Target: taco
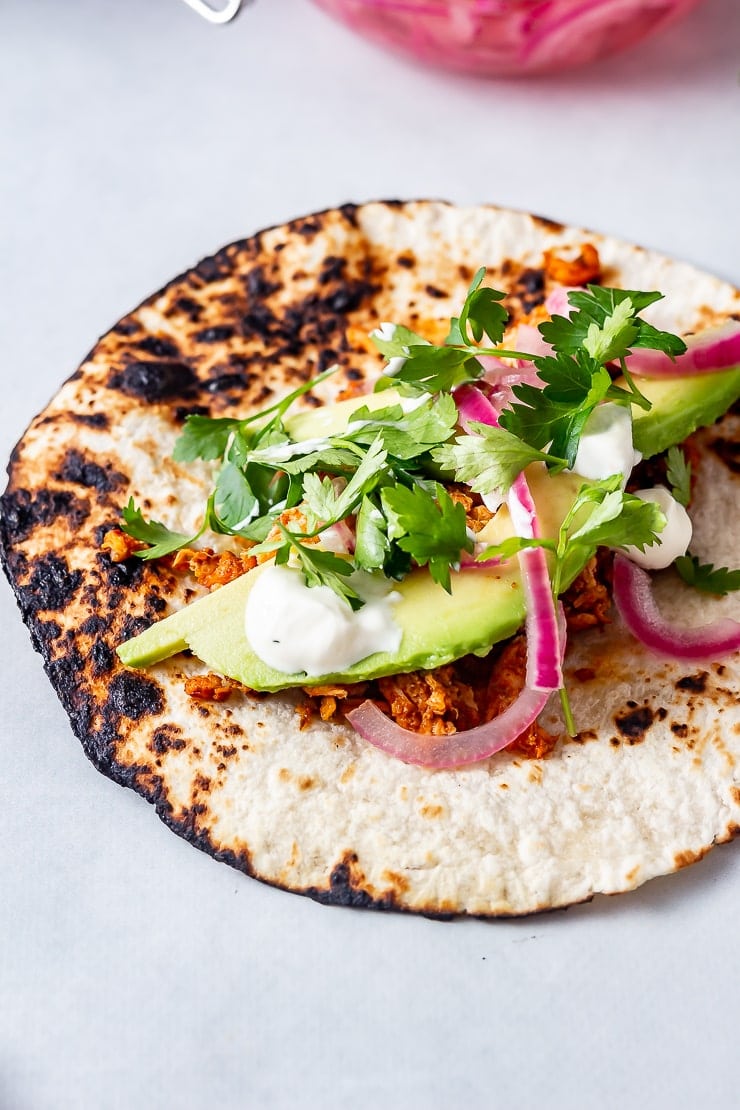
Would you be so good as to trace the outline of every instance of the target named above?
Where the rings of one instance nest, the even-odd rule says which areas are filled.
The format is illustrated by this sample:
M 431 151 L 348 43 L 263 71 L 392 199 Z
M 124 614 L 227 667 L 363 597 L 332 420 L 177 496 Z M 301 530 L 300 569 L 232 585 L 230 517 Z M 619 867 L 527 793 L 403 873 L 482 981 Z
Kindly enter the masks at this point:
M 269 680 L 256 691 L 243 673 L 208 667 L 209 648 L 134 658 L 135 670 L 117 657 L 176 614 L 227 598 L 253 574 L 255 542 L 267 565 L 287 533 L 309 535 L 300 506 L 273 497 L 276 533 L 249 534 L 255 519 L 235 474 L 212 500 L 216 462 L 242 421 L 296 393 L 289 415 L 311 440 L 338 399 L 355 412 L 387 365 L 367 336 L 372 330 L 391 359 L 409 355 L 408 336 L 382 326 L 391 320 L 443 350 L 451 316 L 467 305 L 462 338 L 477 339 L 496 314 L 496 296 L 473 300 L 486 287 L 505 293 L 510 326 L 529 338 L 550 314 L 568 320 L 570 288 L 598 299 L 598 289 L 661 290 L 666 299 L 645 305 L 651 335 L 705 333 L 740 316 L 739 291 L 691 266 L 613 239 L 508 210 L 418 202 L 346 206 L 259 233 L 204 260 L 116 323 L 28 430 L 12 455 L 0 529 L 3 562 L 31 636 L 87 755 L 102 772 L 148 799 L 168 826 L 203 850 L 262 881 L 330 903 L 438 914 L 518 915 L 628 890 L 696 860 L 740 828 L 740 658 L 733 648 L 733 570 L 736 560 L 738 418 L 730 409 L 740 393 L 733 324 L 710 345 L 725 358 L 721 374 L 679 379 L 669 418 L 644 423 L 640 449 L 655 473 L 642 482 L 688 488 L 691 470 L 693 535 L 682 573 L 716 593 L 698 592 L 668 569 L 654 584 L 661 616 L 670 626 L 711 623 L 722 656 L 697 663 L 693 647 L 683 660 L 665 658 L 636 639 L 609 603 L 612 570 L 585 551 L 562 572 L 566 612 L 572 627 L 563 668 L 574 727 L 569 736 L 555 695 L 517 743 L 479 761 L 418 766 L 369 744 L 344 718 L 369 702 L 395 717 L 405 732 L 434 734 L 442 745 L 519 705 L 527 640 L 516 631 L 525 614 L 521 605 L 491 652 L 469 638 L 442 656 L 414 657 L 415 671 L 364 675 L 362 660 L 317 670 L 278 693 Z M 426 500 L 481 530 L 500 514 L 477 490 L 472 499 L 444 454 Z M 504 550 L 495 531 L 475 569 L 476 535 L 446 562 L 454 579 L 504 575 L 534 543 Z M 644 632 L 639 606 L 653 602 L 631 578 L 623 587 L 626 621 Z M 350 482 L 333 483 L 320 465 L 315 488 L 336 501 Z M 691 436 L 667 475 L 663 450 L 719 416 Z M 430 605 L 439 624 L 448 602 L 443 580 Z M 597 502 L 628 497 L 619 483 L 600 487 Z M 182 450 L 184 428 L 214 444 Z M 467 413 L 469 434 L 485 436 L 478 408 Z M 555 456 L 553 434 L 531 449 Z M 415 411 L 401 391 L 394 417 Z M 662 530 L 663 516 L 646 508 L 654 532 Z M 558 464 L 538 457 L 533 468 L 558 470 Z M 430 568 L 436 549 L 412 560 Z M 656 618 L 657 646 L 665 650 L 665 633 Z M 225 599 L 217 620 L 233 620 Z M 602 391 L 630 388 L 609 379 Z M 574 443 L 561 444 L 571 462 Z

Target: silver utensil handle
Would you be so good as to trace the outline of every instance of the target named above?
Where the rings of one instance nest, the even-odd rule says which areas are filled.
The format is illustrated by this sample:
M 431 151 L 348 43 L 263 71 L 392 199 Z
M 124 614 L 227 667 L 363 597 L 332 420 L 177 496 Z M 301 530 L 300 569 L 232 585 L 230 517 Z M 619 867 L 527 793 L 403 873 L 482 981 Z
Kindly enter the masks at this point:
M 216 24 L 224 24 L 230 21 L 236 16 L 240 9 L 242 0 L 228 0 L 224 7 L 218 8 L 211 5 L 210 0 L 184 0 L 191 8 L 209 22 Z

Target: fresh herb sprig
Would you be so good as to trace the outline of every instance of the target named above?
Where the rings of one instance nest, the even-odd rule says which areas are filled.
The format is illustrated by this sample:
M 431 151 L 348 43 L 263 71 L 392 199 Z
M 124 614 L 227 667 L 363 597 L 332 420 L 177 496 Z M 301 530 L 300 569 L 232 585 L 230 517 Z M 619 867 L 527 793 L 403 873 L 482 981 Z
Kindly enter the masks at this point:
M 605 400 L 650 409 L 650 404 L 634 383 L 625 361 L 633 347 L 652 347 L 675 357 L 686 349 L 679 337 L 659 330 L 641 319 L 639 313 L 662 297 L 661 293 L 618 290 L 594 286 L 568 294 L 574 310 L 568 317 L 557 315 L 538 328 L 552 349 L 552 355 L 535 355 L 502 347 L 508 317 L 498 292 L 482 286 L 484 267 L 475 274 L 459 317 L 453 317 L 444 343 L 436 346 L 404 327 L 387 328 L 372 334 L 376 346 L 393 364 L 392 374 L 380 378 L 381 389 L 393 385 L 405 392 L 439 392 L 479 380 L 484 371 L 479 358 L 489 356 L 531 362 L 542 385 L 523 383 L 513 387 L 515 400 L 501 415 L 501 425 L 523 442 L 550 455 L 549 467 L 573 466 L 584 427 L 595 408 Z M 618 362 L 626 385 L 615 385 L 607 366 Z M 484 336 L 490 341 L 488 346 L 479 345 Z
M 197 540 L 206 529 L 243 538 L 275 552 L 277 560 L 297 559 L 309 584 L 326 583 L 353 606 L 360 603 L 345 581 L 354 567 L 401 579 L 414 565 L 428 566 L 433 579 L 449 591 L 452 571 L 472 548 L 462 505 L 455 503 L 438 479 L 450 475 L 476 492 L 506 491 L 525 466 L 540 460 L 554 472 L 573 465 L 580 437 L 592 411 L 605 400 L 649 406 L 627 374 L 624 359 L 633 346 L 654 346 L 675 356 L 684 348 L 681 341 L 646 324 L 638 315 L 661 295 L 594 287 L 569 294 L 574 311 L 539 327 L 553 354 L 536 356 L 502 347 L 508 320 L 501 293 L 484 285 L 485 268 L 478 270 L 471 284 L 459 315 L 451 319 L 444 343 L 435 345 L 404 326 L 384 326 L 372 336 L 378 348 L 391 362 L 379 385 L 397 387 L 402 403 L 356 409 L 342 433 L 303 443 L 293 442 L 284 421 L 292 403 L 333 374 L 330 369 L 261 411 L 243 419 L 190 416 L 173 452 L 177 462 L 221 460 L 200 530 L 194 537 L 170 530 L 159 521 L 148 522 L 132 501 L 124 512 L 123 530 L 148 545 L 140 557 L 155 558 Z M 514 387 L 514 402 L 501 414 L 501 428 L 474 424 L 465 435 L 455 434 L 459 415 L 452 390 L 483 375 L 482 357 L 488 355 L 531 362 L 543 386 L 523 383 Z M 608 490 L 591 513 L 602 531 L 559 539 L 554 549 L 564 568 L 575 543 L 595 545 L 632 526 L 636 509 L 615 490 Z M 350 516 L 355 521 L 356 543 L 353 558 L 340 558 L 306 541 Z M 306 535 L 285 529 L 285 511 L 301 506 L 308 522 Z M 617 361 L 623 366 L 626 388 L 614 384 L 605 363 Z
M 143 559 L 148 560 L 160 558 L 170 554 L 184 546 L 188 546 L 199 538 L 206 529 L 212 501 L 209 501 L 203 524 L 195 534 L 189 535 L 171 530 L 161 522 L 153 520 L 147 522 L 139 508 L 135 504 L 131 496 L 122 511 L 122 531 L 133 538 L 148 545 L 146 549 L 134 553 Z
M 511 537 L 499 544 L 488 546 L 475 557 L 481 561 L 496 558 L 509 559 L 525 548 L 540 547 L 552 553 L 554 558 L 551 573 L 553 595 L 557 597 L 598 547 L 623 548 L 633 546 L 642 550 L 656 541 L 667 520 L 658 505 L 625 492 L 620 487 L 620 476 L 616 476 L 582 485 L 572 503 L 560 527 L 557 539 Z
M 686 583 L 702 592 L 722 596 L 740 589 L 740 569 L 729 569 L 725 567 L 716 568 L 711 564 L 702 564 L 698 558 L 689 553 L 676 559 L 674 565 L 680 576 Z
M 674 498 L 685 508 L 689 505 L 691 497 L 691 482 L 692 474 L 691 463 L 687 461 L 684 453 L 680 447 L 674 445 L 669 448 L 666 457 L 667 468 L 666 476 Z

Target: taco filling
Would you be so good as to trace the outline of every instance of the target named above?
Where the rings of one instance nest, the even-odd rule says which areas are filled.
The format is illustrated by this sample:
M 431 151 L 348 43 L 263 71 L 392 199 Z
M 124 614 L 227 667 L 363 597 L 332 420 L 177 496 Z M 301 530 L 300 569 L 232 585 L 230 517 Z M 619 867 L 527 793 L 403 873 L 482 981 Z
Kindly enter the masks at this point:
M 307 411 L 294 408 L 333 374 L 332 367 L 271 405 L 241 418 L 190 414 L 173 451 L 175 463 L 212 462 L 213 485 L 195 535 L 174 532 L 129 500 L 121 524 L 102 541 L 111 558 L 165 559 L 219 595 L 202 598 L 117 647 L 126 666 L 147 666 L 188 648 L 215 673 L 190 684 L 191 697 L 222 701 L 240 687 L 249 697 L 286 689 L 302 690 L 301 719 L 346 720 L 365 739 L 394 758 L 427 767 L 453 767 L 481 761 L 508 747 L 542 758 L 558 741 L 537 722 L 551 695 L 559 692 L 566 731 L 574 738 L 589 722 L 574 720 L 562 668 L 568 633 L 608 623 L 612 595 L 629 632 L 662 656 L 701 662 L 715 660 L 740 648 L 740 623 L 729 619 L 686 630 L 660 617 L 648 572 L 672 567 L 698 588 L 721 593 L 740 587 L 740 571 L 703 565 L 691 553 L 692 432 L 716 419 L 740 396 L 740 325 L 736 321 L 684 338 L 650 324 L 643 315 L 663 294 L 603 286 L 596 247 L 587 243 L 574 263 L 551 256 L 548 263 L 564 280 L 534 312 L 511 323 L 504 294 L 485 284 L 485 267 L 476 272 L 458 316 L 431 336 L 400 323 L 383 322 L 368 337 L 385 361 L 371 390 Z M 227 549 L 194 548 L 209 532 L 229 538 Z

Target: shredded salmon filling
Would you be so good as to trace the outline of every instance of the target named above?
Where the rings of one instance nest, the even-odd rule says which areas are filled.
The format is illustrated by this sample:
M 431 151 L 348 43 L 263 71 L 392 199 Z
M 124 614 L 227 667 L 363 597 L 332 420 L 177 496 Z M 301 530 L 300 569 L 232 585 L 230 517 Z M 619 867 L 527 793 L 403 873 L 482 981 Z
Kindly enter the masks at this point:
M 280 513 L 279 520 L 283 526 L 296 533 L 305 533 L 309 531 L 308 521 L 304 513 L 299 508 L 293 508 Z M 276 523 L 266 537 L 266 542 L 283 540 L 282 533 Z M 260 564 L 270 561 L 274 558 L 274 552 L 260 552 L 255 561 Z M 318 536 L 312 537 L 307 536 L 302 542 L 308 545 L 316 545 L 321 541 Z
M 126 534 L 118 528 L 113 528 L 106 533 L 101 544 L 101 550 L 108 552 L 111 562 L 119 563 L 124 561 L 147 546 L 147 545 Z
M 385 677 L 369 683 L 350 686 L 336 685 L 303 688 L 307 699 L 300 703 L 301 727 L 305 727 L 316 714 L 326 721 L 337 720 L 365 697 L 370 698 L 402 728 L 421 733 L 444 735 L 472 728 L 501 714 L 520 694 L 524 686 L 526 667 L 526 639 L 522 632 L 498 646 L 485 658 L 470 656 L 435 669 Z M 611 602 L 608 586 L 611 570 L 611 558 L 607 552 L 593 557 L 563 597 L 569 628 L 574 630 L 601 626 L 608 622 Z M 553 749 L 558 739 L 535 722 L 507 750 L 531 758 L 545 758 Z
M 610 621 L 611 595 L 609 586 L 611 579 L 612 553 L 602 550 L 590 560 L 565 593 L 562 599 L 569 631 L 577 631 L 597 627 L 602 627 Z
M 239 554 L 229 551 L 217 553 L 211 549 L 195 550 L 183 547 L 172 558 L 171 566 L 175 570 L 188 570 L 198 582 L 211 591 L 232 581 L 246 573 L 257 565 L 257 560 L 246 552 Z
M 196 700 L 222 702 L 229 698 L 234 689 L 238 688 L 238 684 L 234 683 L 230 680 L 213 673 L 209 673 L 205 675 L 198 675 L 185 680 L 185 690 L 188 696 Z
M 581 247 L 578 255 L 574 258 L 564 258 L 552 250 L 544 251 L 544 268 L 547 276 L 560 285 L 571 286 L 585 285 L 589 283 L 598 281 L 601 275 L 601 266 L 597 249 L 591 243 L 584 243 Z
M 476 533 L 482 529 L 492 518 L 494 514 L 482 502 L 478 494 L 473 495 L 458 487 L 447 485 L 446 487 L 452 501 L 463 505 L 466 515 L 466 521 L 469 528 Z
M 459 679 L 454 665 L 450 664 L 427 672 L 421 671 L 378 679 L 378 686 L 389 707 L 389 715 L 402 727 L 412 731 L 437 735 L 449 734 L 472 727 L 479 722 L 479 712 L 472 687 Z

